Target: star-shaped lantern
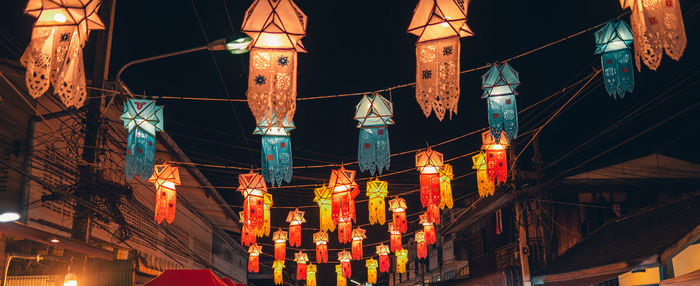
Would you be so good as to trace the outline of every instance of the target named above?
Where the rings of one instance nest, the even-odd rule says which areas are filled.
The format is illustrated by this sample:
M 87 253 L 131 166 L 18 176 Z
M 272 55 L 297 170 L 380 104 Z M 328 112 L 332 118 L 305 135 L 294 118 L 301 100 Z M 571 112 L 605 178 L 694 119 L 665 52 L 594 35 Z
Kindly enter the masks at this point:
M 288 234 L 287 232 L 282 230 L 283 229 L 277 229 L 279 230 L 273 233 L 274 249 L 274 254 L 275 260 L 284 260 L 286 256 L 286 242 L 288 238 Z
M 317 263 L 328 263 L 328 251 L 327 244 L 329 240 L 329 236 L 327 232 L 320 231 L 313 234 L 313 241 L 316 246 L 316 259 Z
M 154 183 L 156 189 L 155 220 L 159 225 L 164 219 L 169 223 L 173 223 L 176 211 L 176 190 L 175 185 L 181 185 L 178 167 L 167 164 L 163 164 L 161 165 L 156 165 L 154 173 L 147 181 Z
M 355 199 L 359 192 L 359 187 L 355 180 L 355 176 L 356 172 L 348 170 L 341 166 L 341 168 L 337 170 L 332 170 L 328 188 L 332 190 L 332 216 L 334 223 L 338 223 L 338 234 L 339 242 L 346 243 L 351 241 L 351 237 L 352 221 L 356 221 L 355 214 Z
M 366 195 L 369 199 L 369 223 L 372 225 L 379 223 L 380 225 L 384 225 L 386 219 L 385 198 L 388 193 L 388 182 L 375 179 L 367 182 L 367 186 Z
M 316 188 L 314 190 L 315 197 L 313 201 L 319 205 L 320 219 L 320 231 L 329 231 L 331 232 L 335 230 L 335 225 L 334 221 L 332 217 L 332 197 L 333 189 L 326 187 L 324 184 L 322 187 Z
M 363 229 L 359 227 L 358 227 L 352 230 L 352 246 L 351 244 L 352 258 L 355 260 L 361 260 L 363 255 L 363 246 L 362 241 L 366 238 L 365 233 L 367 232 Z
M 305 211 L 300 211 L 297 209 L 289 212 L 286 220 L 289 224 L 289 244 L 293 247 L 301 245 L 301 224 L 306 222 L 304 215 Z
M 248 266 L 248 272 L 252 272 L 256 273 L 259 272 L 259 256 L 262 252 L 262 247 L 256 244 L 252 244 L 249 248 L 248 251 L 249 255 Z
M 299 280 L 306 280 L 307 278 L 307 263 L 309 259 L 308 258 L 307 254 L 300 251 L 300 252 L 295 253 L 295 261 L 297 264 L 297 274 L 296 279 Z

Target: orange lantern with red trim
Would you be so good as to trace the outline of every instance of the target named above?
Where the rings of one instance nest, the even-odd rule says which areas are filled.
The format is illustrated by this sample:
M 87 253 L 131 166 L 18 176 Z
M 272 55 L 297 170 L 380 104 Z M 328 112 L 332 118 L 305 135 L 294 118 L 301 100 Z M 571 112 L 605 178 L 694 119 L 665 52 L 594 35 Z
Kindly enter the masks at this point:
M 267 188 L 263 176 L 257 173 L 252 172 L 245 174 L 241 174 L 238 176 L 239 186 L 237 189 L 242 194 L 244 199 L 243 206 L 242 217 L 245 225 L 248 225 L 250 231 L 256 234 L 264 229 L 265 221 L 265 196 L 267 193 Z
M 338 234 L 339 242 L 344 243 L 350 242 L 351 240 L 352 221 L 356 221 L 355 214 L 355 199 L 359 192 L 359 186 L 354 180 L 356 172 L 347 170 L 342 165 L 340 169 L 332 171 L 328 188 L 332 189 L 332 218 L 334 222 L 338 224 Z
M 251 272 L 255 272 L 255 273 L 259 272 L 259 256 L 261 252 L 262 254 L 262 247 L 256 244 L 254 244 L 250 246 L 248 251 L 249 255 L 248 266 L 248 271 Z
M 441 198 L 440 177 L 439 172 L 443 165 L 443 154 L 428 148 L 427 150 L 417 153 L 415 157 L 416 165 L 417 168 L 420 173 L 420 192 L 421 204 L 426 210 L 429 219 L 438 225 L 440 220 L 439 206 L 441 202 Z
M 316 246 L 316 259 L 317 263 L 328 263 L 328 250 L 327 245 L 329 238 L 328 232 L 321 231 L 313 234 L 313 241 Z
M 482 150 L 484 151 L 486 159 L 487 174 L 490 181 L 495 181 L 495 184 L 506 183 L 508 171 L 507 163 L 507 149 L 509 146 L 508 138 L 504 131 L 502 133 L 498 141 L 496 140 L 490 131 L 482 132 Z
M 396 229 L 393 222 L 388 223 L 388 231 L 390 234 L 390 242 L 391 250 L 395 252 L 396 251 L 400 250 L 402 247 L 402 236 L 401 232 Z
M 388 246 L 381 243 L 382 244 L 376 246 L 376 254 L 378 255 L 379 259 L 379 266 L 380 272 L 388 272 L 390 268 L 390 261 L 388 256 L 390 252 L 389 248 Z
M 307 254 L 300 251 L 301 252 L 295 253 L 295 261 L 297 264 L 297 268 L 296 279 L 299 280 L 306 280 L 307 278 L 307 263 L 309 259 L 308 258 Z
M 419 231 L 415 233 L 415 237 L 414 237 L 416 244 L 416 248 L 417 256 L 419 259 L 428 257 L 427 256 L 427 247 L 426 243 L 425 232 L 423 231 Z
M 284 260 L 286 256 L 286 243 L 288 238 L 288 234 L 287 232 L 282 230 L 283 229 L 279 229 L 279 230 L 273 233 L 274 249 L 274 254 L 275 260 Z
M 342 251 L 338 253 L 338 261 L 339 261 L 342 268 L 344 277 L 349 278 L 351 275 L 351 263 L 352 256 L 350 252 L 344 251 Z
M 289 212 L 286 220 L 289 224 L 289 244 L 293 247 L 301 245 L 301 224 L 306 222 L 304 215 L 305 211 L 300 211 L 297 209 Z
M 176 191 L 175 186 L 180 184 L 180 180 L 178 167 L 167 164 L 155 165 L 153 174 L 148 181 L 154 183 L 156 190 L 155 219 L 156 223 L 160 224 L 164 219 L 169 223 L 173 223 L 176 211 Z
M 239 218 L 240 218 L 239 222 L 241 223 L 241 244 L 245 246 L 249 246 L 252 244 L 256 243 L 256 236 L 254 231 L 252 231 L 250 225 L 246 223 L 244 211 L 240 211 L 239 214 Z
M 423 215 L 419 215 L 419 220 L 420 222 L 423 226 L 423 230 L 425 233 L 425 240 L 427 244 L 434 244 L 436 241 L 436 236 L 434 224 L 428 220 L 427 215 L 428 214 L 421 214 Z
M 401 234 L 407 232 L 407 227 L 406 210 L 407 208 L 405 200 L 397 196 L 389 201 L 389 210 L 392 211 L 393 225 L 396 231 L 397 231 Z
M 352 255 L 353 260 L 361 260 L 363 255 L 363 247 L 362 243 L 364 238 L 366 238 L 365 234 L 365 230 L 360 228 L 360 227 L 355 228 L 357 229 L 353 229 L 352 234 L 352 243 L 351 247 Z

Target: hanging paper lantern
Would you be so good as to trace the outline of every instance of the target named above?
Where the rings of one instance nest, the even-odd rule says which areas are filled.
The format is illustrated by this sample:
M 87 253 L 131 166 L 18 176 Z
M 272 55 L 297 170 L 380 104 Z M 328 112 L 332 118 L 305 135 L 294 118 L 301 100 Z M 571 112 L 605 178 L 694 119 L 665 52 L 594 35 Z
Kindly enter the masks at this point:
M 367 232 L 359 227 L 358 227 L 352 230 L 352 245 L 351 243 L 352 259 L 355 260 L 361 260 L 363 255 L 363 247 L 362 243 L 364 238 L 366 238 L 365 234 Z
M 517 92 L 515 89 L 520 85 L 518 74 L 507 62 L 502 64 L 496 63 L 482 76 L 482 87 L 484 91 L 482 99 L 487 99 L 489 118 L 488 116 L 491 133 L 496 137 L 496 140 L 500 139 L 503 130 L 508 136 L 507 140 L 511 140 L 516 138 L 518 133 L 518 123 L 516 98 Z
M 328 251 L 327 244 L 329 240 L 329 236 L 327 232 L 321 231 L 313 234 L 313 241 L 316 245 L 316 259 L 317 263 L 328 263 Z
M 270 232 L 270 210 L 273 204 L 272 195 L 273 194 L 268 193 L 264 193 L 264 219 L 263 228 L 258 232 L 257 236 L 260 237 L 264 236 L 268 236 Z
M 156 132 L 162 132 L 164 127 L 163 122 L 163 106 L 156 106 L 154 100 L 131 99 L 127 99 L 124 106 L 124 113 L 119 117 L 123 121 L 124 127 L 128 130 L 127 149 L 125 160 L 125 170 L 126 178 L 130 179 L 137 174 L 143 179 L 148 178 L 152 175 L 155 162 L 156 148 Z
M 368 260 L 367 258 L 365 265 L 367 269 L 367 277 L 368 275 L 367 283 L 372 284 L 378 283 L 377 282 L 377 272 L 378 264 L 377 260 L 373 259 L 374 258 L 369 258 Z
M 241 244 L 245 246 L 249 246 L 256 243 L 256 234 L 254 230 L 252 230 L 250 224 L 249 225 L 245 219 L 245 212 L 240 210 L 239 215 L 239 221 L 241 224 Z
M 390 268 L 390 263 L 388 255 L 389 255 L 390 251 L 389 252 L 389 247 L 381 243 L 381 244 L 376 246 L 376 254 L 378 255 L 379 259 L 379 266 L 380 272 L 388 272 Z
M 283 181 L 290 182 L 293 173 L 292 160 L 292 153 L 290 135 L 291 130 L 295 129 L 295 125 L 289 117 L 284 118 L 284 120 L 278 120 L 274 112 L 271 116 L 264 116 L 257 124 L 253 134 L 262 135 L 261 169 L 266 181 L 275 186 L 280 186 Z
M 444 209 L 444 207 L 448 207 L 450 210 L 453 206 L 453 199 L 452 194 L 451 181 L 454 177 L 453 172 L 452 165 L 448 164 L 444 164 L 442 168 L 441 168 L 439 172 L 440 176 L 440 188 L 441 196 L 440 194 L 441 201 L 439 205 L 440 209 Z
M 180 185 L 180 179 L 178 167 L 167 164 L 155 165 L 155 171 L 148 181 L 154 183 L 156 189 L 155 222 L 159 224 L 165 219 L 168 223 L 172 223 L 174 219 L 176 211 L 176 185 Z
M 420 173 L 420 192 L 421 204 L 426 210 L 429 219 L 434 223 L 439 224 L 440 220 L 439 206 L 441 202 L 440 176 L 439 171 L 443 166 L 443 154 L 428 148 L 427 150 L 417 153 L 415 157 L 416 165 L 417 168 Z
M 333 189 L 329 188 L 324 185 L 324 186 L 314 189 L 315 196 L 314 201 L 319 205 L 320 219 L 320 231 L 329 231 L 331 232 L 335 230 L 335 224 L 334 220 L 332 216 L 332 199 Z
M 283 260 L 274 260 L 272 268 L 273 266 L 274 271 L 273 276 L 274 274 L 274 281 L 275 285 L 281 285 L 283 282 L 283 273 L 282 271 L 285 266 L 285 261 Z
M 488 131 L 482 133 L 482 149 L 485 154 L 488 179 L 492 182 L 495 180 L 495 184 L 506 183 L 508 173 L 507 150 L 509 145 L 508 140 L 503 131 L 502 132 L 499 140 L 492 136 L 492 132 Z
M 254 235 L 258 234 L 264 227 L 265 221 L 265 196 L 267 193 L 267 189 L 264 178 L 260 174 L 252 172 L 245 174 L 240 174 L 238 177 L 239 185 L 237 189 L 243 196 L 243 205 L 242 218 L 244 223 Z
M 368 181 L 366 194 L 369 199 L 369 223 L 372 225 L 379 223 L 380 225 L 384 225 L 386 218 L 385 202 L 385 198 L 388 193 L 388 182 L 387 181 L 374 180 Z
M 419 231 L 415 233 L 415 235 L 414 239 L 416 243 L 416 248 L 417 256 L 419 259 L 428 257 L 427 256 L 427 246 L 426 242 L 425 233 L 424 231 Z
M 316 286 L 316 279 L 317 265 L 313 264 L 310 264 L 306 266 L 307 275 L 306 284 L 308 286 Z
M 405 200 L 397 196 L 393 199 L 389 200 L 389 210 L 392 211 L 393 228 L 401 234 L 405 233 L 407 231 L 407 227 L 406 210 L 407 208 Z
M 259 256 L 261 252 L 262 254 L 262 247 L 256 244 L 254 244 L 250 246 L 248 251 L 249 255 L 248 266 L 248 272 L 252 272 L 256 273 L 259 272 Z
M 253 38 L 248 48 L 250 52 L 250 65 L 247 95 L 248 104 L 257 122 L 268 121 L 273 126 L 280 126 L 284 124 L 280 121 L 287 119 L 291 122 L 294 116 L 296 105 L 297 71 L 297 52 L 306 52 L 300 40 L 305 36 L 307 20 L 306 16 L 293 1 L 289 0 L 272 1 L 268 0 L 256 0 L 245 13 L 241 31 Z
M 633 42 L 633 38 L 631 30 L 625 21 L 621 20 L 615 20 L 607 23 L 594 34 L 595 38 L 596 46 L 595 54 L 601 54 L 601 62 L 603 69 L 604 82 L 606 90 L 616 100 L 618 95 L 622 99 L 626 92 L 632 92 L 634 87 L 634 73 L 632 63 L 631 46 Z
M 622 8 L 630 8 L 632 12 L 631 17 L 631 24 L 634 37 L 636 41 L 634 45 L 635 51 L 635 59 L 638 70 L 641 70 L 641 61 L 651 69 L 656 70 L 660 64 L 664 49 L 668 56 L 677 61 L 682 55 L 685 49 L 687 41 L 681 8 L 678 0 L 651 1 L 631 0 L 619 0 Z
M 297 268 L 296 279 L 299 280 L 306 280 L 307 278 L 307 263 L 309 259 L 308 258 L 307 254 L 300 251 L 301 252 L 295 253 L 295 261 L 297 264 Z
M 82 50 L 91 30 L 101 30 L 105 28 L 98 16 L 97 12 L 102 2 L 97 0 L 64 1 L 29 0 L 24 13 L 37 18 L 32 31 L 31 41 L 20 60 L 21 64 L 27 69 L 25 78 L 29 94 L 36 99 L 45 93 L 51 85 L 63 103 L 68 107 L 81 108 L 86 98 L 86 85 Z M 150 173 L 141 177 L 148 178 Z
M 359 167 L 362 172 L 369 170 L 372 175 L 376 172 L 382 173 L 383 169 L 389 169 L 390 163 L 390 154 L 388 130 L 387 126 L 394 124 L 393 118 L 393 106 L 391 102 L 377 93 L 370 95 L 364 95 L 361 100 L 356 106 L 356 111 L 354 119 L 359 121 L 357 127 L 360 128 L 358 151 L 358 163 Z
M 446 111 L 451 115 L 457 111 L 460 89 L 460 38 L 474 35 L 466 23 L 468 1 L 451 1 L 421 0 L 416 7 L 409 27 L 408 32 L 418 36 L 418 40 L 416 44 L 416 98 L 427 118 L 433 110 L 439 120 L 443 119 Z
M 406 271 L 406 264 L 408 261 L 408 252 L 405 248 L 395 252 L 396 258 L 396 269 L 397 273 L 405 273 Z
M 294 211 L 290 211 L 286 220 L 289 224 L 289 244 L 293 247 L 301 245 L 301 224 L 307 222 L 304 218 L 304 211 L 300 211 L 296 208 Z
M 342 251 L 338 253 L 338 261 L 339 261 L 343 271 L 343 275 L 348 279 L 351 275 L 351 263 L 352 256 L 350 252 L 344 251 Z
M 494 181 L 489 179 L 487 172 L 486 156 L 484 152 L 480 151 L 477 155 L 472 156 L 473 165 L 473 169 L 476 169 L 477 180 L 478 192 L 480 197 L 483 198 L 493 195 L 495 191 L 495 186 Z
M 427 214 L 422 214 L 420 215 L 419 216 L 419 221 L 423 227 L 424 239 L 427 244 L 435 244 L 436 240 L 436 236 L 435 227 L 433 223 L 429 221 L 428 217 L 427 219 Z
M 286 256 L 286 242 L 288 238 L 288 234 L 287 232 L 282 230 L 283 229 L 279 229 L 279 230 L 273 233 L 274 249 L 274 254 L 275 260 L 284 260 Z
M 396 228 L 394 223 L 391 221 L 388 225 L 388 231 L 390 234 L 390 241 L 391 251 L 397 251 L 401 249 L 402 247 L 402 235 L 400 231 Z
M 338 234 L 339 242 L 344 243 L 350 242 L 351 238 L 352 221 L 355 221 L 355 199 L 359 192 L 359 185 L 354 181 L 356 171 L 348 171 L 342 165 L 340 169 L 332 171 L 328 188 L 332 190 L 332 216 L 333 222 L 338 224 Z
M 337 286 L 345 286 L 347 285 L 347 281 L 346 277 L 344 273 L 344 269 L 342 265 L 338 264 L 335 267 L 336 272 L 337 276 Z

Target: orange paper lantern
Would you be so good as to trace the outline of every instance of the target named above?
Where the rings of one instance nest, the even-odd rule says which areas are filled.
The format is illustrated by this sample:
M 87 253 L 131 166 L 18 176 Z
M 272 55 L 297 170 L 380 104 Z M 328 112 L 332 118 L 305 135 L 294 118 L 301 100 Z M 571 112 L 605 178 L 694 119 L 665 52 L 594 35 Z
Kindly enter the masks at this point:
M 279 229 L 279 230 L 273 233 L 274 249 L 274 254 L 275 260 L 284 260 L 286 256 L 286 242 L 288 238 L 288 234 L 287 232 L 282 230 L 283 229 Z
M 285 261 L 283 260 L 276 260 L 273 262 L 273 266 L 272 266 L 274 270 L 273 275 L 274 273 L 274 281 L 275 285 L 281 285 L 283 282 L 283 269 L 285 266 Z
M 507 137 L 504 131 L 497 142 L 490 131 L 487 131 L 482 134 L 482 149 L 485 153 L 487 170 L 487 174 L 490 181 L 495 181 L 495 184 L 506 183 L 508 173 L 507 160 L 507 149 L 509 145 Z
M 419 231 L 415 233 L 415 237 L 414 237 L 416 244 L 416 248 L 417 256 L 419 259 L 428 257 L 427 256 L 427 247 L 425 237 L 425 232 L 423 231 Z
M 374 179 L 374 180 L 368 181 L 366 194 L 369 199 L 369 223 L 372 225 L 379 223 L 380 225 L 384 225 L 386 219 L 385 212 L 386 214 L 385 205 L 385 198 L 388 193 L 388 182 Z
M 297 209 L 293 210 L 295 211 L 290 211 L 286 220 L 289 224 L 289 244 L 293 247 L 301 245 L 301 224 L 307 222 L 304 218 L 304 212 Z
M 301 252 L 295 253 L 295 261 L 297 264 L 297 268 L 296 279 L 299 280 L 306 280 L 307 278 L 307 263 L 309 259 L 308 258 L 307 254 L 300 251 Z
M 381 244 L 376 246 L 376 254 L 378 255 L 379 259 L 379 266 L 380 272 L 388 272 L 390 268 L 390 263 L 388 255 L 389 255 L 390 251 L 389 252 L 389 247 L 385 245 L 383 243 Z
M 317 263 L 328 263 L 328 250 L 327 245 L 329 238 L 328 232 L 321 231 L 313 234 L 313 240 L 316 246 L 316 259 Z
M 306 285 L 309 286 L 316 286 L 316 278 L 317 266 L 313 264 L 309 264 L 308 266 L 307 264 L 307 274 Z
M 352 256 L 350 252 L 344 251 L 342 251 L 338 253 L 338 261 L 339 261 L 342 268 L 343 274 L 348 279 L 351 275 L 351 262 Z
M 368 275 L 367 283 L 373 284 L 377 283 L 377 270 L 378 264 L 377 260 L 370 258 L 371 259 L 367 259 L 365 265 L 367 269 L 367 277 Z
M 244 224 L 248 225 L 250 230 L 256 233 L 256 234 L 264 228 L 265 220 L 265 196 L 267 193 L 267 188 L 263 176 L 257 173 L 252 172 L 245 174 L 241 174 L 238 176 L 239 186 L 237 189 L 242 194 L 244 199 L 243 206 L 243 214 Z
M 420 222 L 423 226 L 423 230 L 425 234 L 425 240 L 427 244 L 434 244 L 436 241 L 436 236 L 434 224 L 428 220 L 427 214 L 421 214 L 423 215 L 419 215 L 419 220 Z
M 401 249 L 402 247 L 402 236 L 401 232 L 396 229 L 393 222 L 388 223 L 388 231 L 390 234 L 390 241 L 391 251 L 397 251 Z
M 420 193 L 421 203 L 428 213 L 428 218 L 434 223 L 439 224 L 440 220 L 439 207 L 441 200 L 440 178 L 439 171 L 443 166 L 443 155 L 436 151 L 431 150 L 429 147 L 427 150 L 417 153 L 415 159 L 417 168 L 420 173 Z
M 254 244 L 250 246 L 248 251 L 249 255 L 248 268 L 248 272 L 255 272 L 255 273 L 259 272 L 259 256 L 262 251 L 262 247 L 256 244 Z
M 254 231 L 252 231 L 250 225 L 246 223 L 245 219 L 244 218 L 244 211 L 240 211 L 239 214 L 239 218 L 240 218 L 239 222 L 241 223 L 241 244 L 245 246 L 249 246 L 252 244 L 256 243 L 256 236 Z
M 360 227 L 355 228 L 357 229 L 353 229 L 352 234 L 352 246 L 351 244 L 352 258 L 354 260 L 361 260 L 363 255 L 363 247 L 362 243 L 364 238 L 366 238 L 365 234 L 365 230 L 360 228 Z
M 351 241 L 351 237 L 352 221 L 355 221 L 355 199 L 359 192 L 359 186 L 354 180 L 356 172 L 347 170 L 341 166 L 341 168 L 337 170 L 333 170 L 330 179 L 328 187 L 333 190 L 332 195 L 332 216 L 334 223 L 338 223 L 338 238 L 341 243 L 346 243 Z
M 154 172 L 148 181 L 154 183 L 155 187 L 156 187 L 155 222 L 159 224 L 165 219 L 169 223 L 173 223 L 176 211 L 176 191 L 175 186 L 180 184 L 180 180 L 178 167 L 167 164 L 163 164 L 161 165 L 155 165 Z
M 405 200 L 396 196 L 395 198 L 389 201 L 389 210 L 392 211 L 393 224 L 393 228 L 401 234 L 407 232 L 407 227 L 406 210 L 407 208 Z
M 320 217 L 320 231 L 327 231 L 331 232 L 335 230 L 335 225 L 334 221 L 332 217 L 332 197 L 333 189 L 329 188 L 324 185 L 324 186 L 314 189 L 315 196 L 314 201 L 319 205 Z

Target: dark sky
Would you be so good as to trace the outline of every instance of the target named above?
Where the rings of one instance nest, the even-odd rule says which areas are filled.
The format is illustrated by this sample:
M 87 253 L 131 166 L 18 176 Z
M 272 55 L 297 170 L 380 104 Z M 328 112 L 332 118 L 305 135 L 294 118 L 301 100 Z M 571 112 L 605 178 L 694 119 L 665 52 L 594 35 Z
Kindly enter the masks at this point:
M 369 91 L 415 81 L 415 36 L 405 33 L 417 0 L 321 1 L 297 0 L 297 4 L 308 16 L 307 37 L 302 40 L 309 52 L 298 56 L 298 97 Z M 686 17 L 687 50 L 678 63 L 665 56 L 658 71 L 637 70 L 635 92 L 615 101 L 603 90 L 601 77 L 594 79 L 587 90 L 574 99 L 539 135 L 544 164 L 553 161 L 636 110 L 641 112 L 546 170 L 546 176 L 552 177 L 622 142 L 698 101 L 698 4 L 697 0 L 682 0 L 681 5 Z M 461 70 L 505 59 L 614 18 L 623 12 L 616 0 L 574 1 L 528 1 L 474 0 L 469 5 L 468 23 L 476 36 L 461 39 Z M 206 36 L 202 32 L 191 1 L 129 1 L 119 0 L 117 6 L 111 76 L 127 61 L 198 46 L 239 32 L 244 12 L 252 1 L 211 0 L 195 2 Z M 252 133 L 255 122 L 245 103 L 160 100 L 165 107 L 166 130 L 195 162 L 241 166 L 259 165 L 260 138 Z M 122 78 L 133 91 L 150 95 L 244 99 L 246 91 L 248 56 L 206 51 L 131 67 Z M 392 152 L 401 152 L 440 142 L 487 126 L 486 103 L 481 97 L 480 78 L 484 70 L 462 75 L 458 115 L 440 122 L 433 116 L 425 118 L 416 102 L 414 87 L 392 91 L 396 125 L 389 128 Z M 295 166 L 356 161 L 357 131 L 353 117 L 357 96 L 337 99 L 299 102 L 294 120 L 298 128 L 292 132 Z M 517 102 L 521 110 L 600 68 L 600 57 L 593 54 L 593 31 L 510 62 L 520 74 Z M 583 166 L 572 173 L 657 152 L 700 163 L 697 109 L 693 109 Z M 17 59 L 27 44 L 33 19 L 21 13 L 26 1 L 10 0 L 1 10 L 2 56 Z M 573 95 L 569 90 L 520 115 L 520 134 L 529 131 L 543 123 Z M 311 188 L 272 190 L 276 206 L 311 205 L 313 196 Z M 480 136 L 471 136 L 436 148 L 448 158 L 477 150 L 480 145 Z M 418 187 L 418 172 L 412 171 L 387 178 L 391 195 Z M 331 168 L 296 170 L 292 184 L 318 184 L 328 180 Z M 202 169 L 215 186 L 237 186 L 236 171 L 206 168 Z M 476 187 L 473 175 L 454 182 L 455 197 L 474 193 Z M 392 158 L 391 172 L 413 167 L 413 154 Z M 368 227 L 368 243 L 388 239 L 384 226 Z M 471 159 L 466 157 L 453 162 L 456 176 L 471 172 Z M 240 194 L 231 189 L 220 189 L 221 194 L 234 205 L 241 205 Z M 319 266 L 319 279 L 335 279 L 332 265 Z M 307 227 L 318 227 L 317 209 L 307 209 Z M 519 167 L 529 169 L 532 155 L 530 146 L 519 159 Z M 287 225 L 282 222 L 288 209 L 273 210 L 273 225 Z M 357 281 L 365 281 L 364 266 L 356 262 L 353 271 Z M 358 222 L 367 223 L 366 203 L 358 206 Z M 420 208 L 415 195 L 408 195 L 410 214 Z M 518 153 L 532 136 L 519 137 L 514 146 Z M 304 248 L 313 248 L 310 230 L 303 233 Z M 287 262 L 287 270 L 294 271 L 293 262 Z M 337 241 L 337 235 L 333 233 L 330 241 Z M 364 184 L 359 199 L 364 198 Z M 333 250 L 328 257 L 337 258 Z

